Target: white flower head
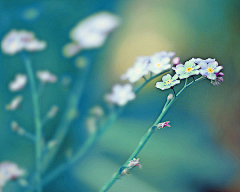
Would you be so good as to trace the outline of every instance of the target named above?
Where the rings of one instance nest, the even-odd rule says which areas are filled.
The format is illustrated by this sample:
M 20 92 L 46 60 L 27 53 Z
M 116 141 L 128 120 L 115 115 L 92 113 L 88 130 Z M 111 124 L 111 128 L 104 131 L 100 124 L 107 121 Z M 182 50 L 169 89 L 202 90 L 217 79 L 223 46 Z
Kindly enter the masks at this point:
M 57 77 L 48 71 L 38 71 L 37 74 L 38 79 L 42 82 L 45 83 L 49 83 L 47 82 L 51 83 L 55 83 L 57 81 Z
M 18 31 L 16 30 L 11 30 L 3 39 L 1 45 L 2 51 L 6 54 L 13 55 L 23 50 L 32 51 L 39 51 L 45 49 L 46 45 L 47 44 L 43 41 L 38 41 L 40 40 L 36 39 L 34 34 L 30 32 L 23 30 Z
M 10 103 L 11 104 L 6 105 L 6 109 L 9 110 L 13 111 L 17 109 L 20 105 L 20 103 L 21 103 L 23 98 L 21 97 L 23 96 L 18 96 L 14 98 Z
M 9 179 L 10 180 L 15 179 L 24 175 L 25 173 L 25 171 L 24 170 L 19 168 L 15 163 L 8 162 L 4 162 L 0 164 L 0 187 L 3 187 Z
M 27 76 L 22 74 L 18 74 L 18 76 L 17 74 L 14 81 L 10 82 L 9 87 L 10 90 L 14 92 L 17 91 L 18 91 L 24 88 L 27 82 Z
M 161 73 L 161 72 L 171 68 L 170 59 L 171 61 L 171 58 L 176 54 L 173 52 L 169 52 L 169 53 L 165 51 L 161 51 L 163 52 L 158 52 L 153 54 L 150 59 L 149 70 L 150 71 L 154 73 L 154 74 L 158 74 Z
M 123 85 L 117 84 L 112 88 L 112 92 L 111 94 L 107 94 L 105 97 L 106 100 L 111 103 L 115 103 L 121 106 L 125 105 L 128 101 L 135 99 L 135 93 L 132 91 L 133 89 L 132 85 L 128 83 L 128 84 Z
M 132 68 L 129 68 L 126 73 L 121 76 L 121 80 L 125 80 L 127 79 L 132 83 L 136 82 L 142 78 L 143 76 L 148 74 L 148 67 L 147 69 L 148 63 L 146 61 L 142 62 L 143 61 L 137 61 Z
M 78 52 L 83 49 L 90 49 L 97 48 L 103 45 L 107 38 L 108 34 L 114 30 L 114 29 L 120 25 L 120 19 L 116 16 L 110 13 L 104 12 L 100 12 L 89 17 L 78 23 L 76 27 L 70 32 L 70 37 L 73 41 L 74 43 L 67 44 L 63 49 L 63 53 L 66 57 L 70 57 L 74 55 Z

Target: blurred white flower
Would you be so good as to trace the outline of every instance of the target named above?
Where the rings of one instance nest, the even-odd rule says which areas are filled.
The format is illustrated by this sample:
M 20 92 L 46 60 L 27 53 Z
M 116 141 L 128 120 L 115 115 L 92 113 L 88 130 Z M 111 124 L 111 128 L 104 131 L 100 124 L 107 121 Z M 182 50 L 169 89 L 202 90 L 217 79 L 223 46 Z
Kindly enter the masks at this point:
M 59 142 L 57 141 L 59 140 L 52 140 L 48 142 L 47 145 L 48 149 L 52 149 L 56 146 L 57 146 Z
M 34 34 L 30 32 L 23 30 L 18 31 L 16 30 L 11 30 L 3 39 L 1 45 L 2 51 L 6 54 L 13 55 L 23 50 L 32 51 L 37 51 L 45 49 L 46 45 L 47 44 L 43 41 L 40 41 L 36 39 Z
M 140 59 L 139 61 L 135 62 L 134 66 L 133 67 L 128 69 L 126 73 L 121 76 L 121 80 L 125 80 L 127 79 L 132 83 L 136 82 L 141 79 L 144 75 L 147 75 L 149 71 L 148 70 L 148 64 L 145 60 L 144 58 Z
M 23 97 L 22 99 L 22 96 L 18 96 L 14 98 L 10 103 L 11 104 L 6 105 L 6 109 L 8 110 L 12 110 L 12 111 L 17 109 L 22 101 Z
M 120 19 L 116 16 L 110 13 L 106 12 L 100 12 L 89 17 L 78 23 L 76 27 L 74 27 L 72 31 L 70 33 L 70 37 L 73 41 L 73 43 L 70 43 L 66 45 L 63 49 L 63 53 L 66 57 L 70 57 L 74 55 L 78 52 L 83 49 L 90 49 L 97 48 L 103 45 L 106 39 L 108 34 L 113 31 L 116 27 L 118 27 L 120 23 Z
M 53 83 L 57 81 L 57 77 L 53 74 L 48 71 L 38 71 L 37 74 L 38 79 L 42 82 L 45 83 L 50 82 L 48 83 Z
M 133 88 L 131 84 L 119 85 L 121 84 L 116 84 L 112 89 L 113 92 L 111 94 L 107 94 L 105 97 L 106 101 L 110 102 L 111 103 L 115 103 L 121 106 L 125 105 L 128 101 L 135 99 L 135 93 L 131 90 L 133 90 Z
M 17 91 L 18 91 L 24 88 L 27 82 L 27 76 L 22 74 L 18 74 L 18 76 L 17 74 L 14 81 L 10 82 L 9 87 L 10 90 L 14 92 Z
M 26 173 L 25 172 L 24 170 L 19 168 L 15 163 L 8 162 L 4 162 L 0 164 L 0 189 L 3 188 L 6 183 L 10 180 L 12 180 L 22 176 Z

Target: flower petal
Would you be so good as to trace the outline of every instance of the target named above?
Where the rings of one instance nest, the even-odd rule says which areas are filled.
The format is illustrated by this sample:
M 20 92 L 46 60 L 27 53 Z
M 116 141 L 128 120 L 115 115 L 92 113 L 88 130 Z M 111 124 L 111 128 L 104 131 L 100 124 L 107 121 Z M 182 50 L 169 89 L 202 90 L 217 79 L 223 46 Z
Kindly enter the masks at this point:
M 170 74 L 168 74 L 162 77 L 163 82 L 164 81 L 170 80 L 172 78 Z

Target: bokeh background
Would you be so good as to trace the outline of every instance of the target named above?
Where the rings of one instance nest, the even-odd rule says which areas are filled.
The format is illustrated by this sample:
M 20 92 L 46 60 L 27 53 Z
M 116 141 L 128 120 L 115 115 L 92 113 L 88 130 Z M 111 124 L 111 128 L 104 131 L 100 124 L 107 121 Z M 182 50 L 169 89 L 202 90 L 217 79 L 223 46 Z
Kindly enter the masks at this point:
M 240 93 L 239 85 L 240 69 L 239 61 L 240 57 L 240 0 L 234 0 L 86 0 L 63 0 L 39 1 L 0 0 L 0 32 L 1 38 L 12 29 L 24 29 L 35 32 L 38 38 L 47 41 L 48 47 L 42 52 L 29 54 L 35 70 L 47 69 L 56 74 L 59 80 L 57 84 L 47 86 L 40 100 L 42 109 L 42 116 L 46 113 L 52 104 L 58 104 L 60 111 L 56 118 L 47 124 L 44 129 L 45 139 L 50 140 L 63 115 L 68 96 L 81 69 L 75 67 L 76 59 L 65 59 L 62 54 L 62 47 L 69 42 L 69 32 L 79 21 L 94 13 L 101 11 L 108 11 L 119 16 L 122 20 L 122 24 L 109 38 L 102 48 L 90 51 L 84 51 L 78 55 L 88 55 L 93 63 L 87 82 L 85 90 L 78 107 L 78 117 L 73 123 L 66 139 L 50 170 L 62 162 L 66 161 L 66 151 L 72 150 L 73 154 L 86 140 L 89 134 L 83 122 L 92 106 L 99 105 L 106 109 L 106 105 L 103 100 L 104 94 L 110 91 L 112 86 L 120 81 L 120 75 L 133 65 L 135 58 L 140 55 L 149 55 L 161 50 L 174 51 L 185 61 L 193 57 L 208 58 L 216 58 L 219 63 L 224 66 L 224 82 L 216 88 L 207 81 L 203 81 L 187 90 L 177 101 L 165 117 L 165 121 L 170 119 L 172 127 L 156 132 L 139 155 L 143 169 L 133 169 L 131 174 L 118 181 L 109 191 L 118 192 L 137 192 L 180 191 L 187 192 L 204 191 L 235 192 L 240 191 L 240 177 L 239 173 L 240 153 L 240 107 L 239 103 Z M 63 192 L 76 191 L 91 192 L 98 191 L 101 187 L 126 160 L 137 145 L 141 137 L 156 119 L 167 96 L 171 90 L 161 91 L 154 87 L 157 80 L 153 80 L 149 85 L 142 90 L 134 101 L 129 103 L 124 112 L 117 121 L 91 149 L 81 161 L 43 188 L 47 192 Z M 17 73 L 26 73 L 20 55 L 8 56 L 0 53 L 1 60 L 0 67 L 0 161 L 11 161 L 26 169 L 31 173 L 34 169 L 34 147 L 31 142 L 13 133 L 10 127 L 10 121 L 15 120 L 30 132 L 34 132 L 31 97 L 29 93 L 29 86 L 21 92 L 24 98 L 21 108 L 13 112 L 6 111 L 5 106 L 16 94 L 8 91 L 8 84 Z M 11 182 L 2 191 L 25 191 L 15 182 Z

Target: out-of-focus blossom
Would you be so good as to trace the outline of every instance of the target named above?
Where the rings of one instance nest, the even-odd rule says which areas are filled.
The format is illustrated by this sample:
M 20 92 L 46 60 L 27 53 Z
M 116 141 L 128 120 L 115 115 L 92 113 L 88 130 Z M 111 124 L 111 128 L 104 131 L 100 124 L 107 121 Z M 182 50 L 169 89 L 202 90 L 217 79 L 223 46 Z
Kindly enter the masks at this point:
M 129 161 L 129 163 L 125 169 L 121 172 L 121 175 L 124 175 L 129 174 L 129 170 L 133 168 L 134 167 L 138 166 L 139 168 L 143 168 L 142 167 L 139 160 L 141 159 L 137 158 L 139 159 L 133 158 L 133 160 Z
M 63 53 L 66 57 L 70 57 L 75 55 L 78 52 L 83 49 L 90 49 L 97 48 L 103 45 L 106 40 L 109 33 L 113 31 L 116 27 L 118 27 L 120 23 L 120 19 L 116 16 L 110 13 L 106 12 L 101 12 L 96 14 L 95 14 L 78 23 L 76 27 L 70 32 L 70 37 L 73 41 L 73 42 L 66 45 L 63 49 Z
M 18 31 L 16 30 L 11 30 L 3 39 L 1 45 L 2 51 L 6 54 L 13 55 L 23 50 L 31 51 L 39 51 L 45 49 L 46 45 L 46 42 L 37 40 L 33 33 L 23 30 Z
M 173 67 L 173 71 L 174 69 L 175 71 L 179 77 L 180 79 L 184 79 L 194 75 L 198 75 L 199 74 L 199 70 L 197 70 L 201 67 L 200 66 L 195 64 L 193 60 L 186 61 L 184 65 L 180 64 L 175 67 Z
M 217 74 L 224 68 L 222 66 L 218 66 L 218 63 L 216 61 L 212 61 L 208 63 L 202 61 L 198 64 L 201 66 L 201 69 L 199 70 L 201 75 L 205 76 L 209 79 L 211 80 L 215 80 L 217 78 Z
M 133 88 L 131 84 L 119 85 L 121 84 L 116 84 L 113 88 L 111 94 L 107 94 L 105 98 L 108 102 L 113 103 L 115 103 L 121 106 L 125 105 L 128 101 L 135 99 L 135 93 L 131 90 L 133 90 Z
M 175 86 L 175 85 L 180 83 L 180 80 L 176 80 L 178 79 L 178 75 L 176 73 L 173 77 L 169 74 L 168 74 L 164 76 L 163 75 L 162 80 L 164 82 L 158 82 L 156 83 L 156 87 L 162 90 L 168 89 L 174 86 Z
M 147 69 L 148 64 L 147 62 L 137 61 L 132 68 L 129 68 L 126 73 L 121 76 L 121 79 L 124 80 L 128 79 L 129 81 L 129 82 L 133 83 L 136 82 L 142 78 L 143 76 L 148 74 L 148 67 Z
M 27 76 L 22 74 L 18 74 L 18 76 L 17 74 L 14 81 L 10 82 L 9 87 L 10 90 L 14 92 L 17 91 L 18 91 L 24 88 L 27 82 Z
M 86 57 L 80 56 L 81 57 L 77 57 L 75 61 L 75 64 L 77 68 L 82 68 L 86 67 L 88 63 L 88 59 Z
M 215 74 L 217 75 L 215 76 L 217 76 L 215 80 L 211 80 L 211 85 L 212 83 L 215 87 L 216 86 L 220 85 L 223 81 L 223 79 L 224 73 L 220 72 Z
M 11 129 L 15 132 L 20 135 L 23 135 L 25 132 L 25 130 L 19 126 L 17 122 L 16 121 L 12 121 L 11 124 Z
M 102 117 L 104 114 L 104 109 L 103 111 L 102 107 L 98 106 L 94 106 L 96 107 L 91 108 L 90 113 L 95 116 L 100 117 Z
M 4 162 L 0 164 L 0 189 L 2 189 L 9 180 L 13 180 L 18 178 L 24 175 L 25 173 L 25 171 L 24 170 L 19 168 L 15 163 L 8 162 Z
M 172 127 L 169 125 L 170 121 L 165 121 L 167 122 L 160 123 L 156 126 L 158 127 L 156 128 L 161 129 L 165 127 Z
M 53 105 L 50 109 L 48 113 L 47 114 L 47 118 L 50 119 L 51 119 L 56 116 L 57 112 L 59 111 L 59 107 L 57 105 Z
M 9 110 L 11 110 L 12 111 L 17 109 L 20 105 L 20 103 L 21 103 L 23 98 L 21 97 L 23 96 L 18 96 L 14 98 L 10 103 L 11 104 L 6 105 L 6 109 Z
M 49 83 L 47 82 L 52 83 L 53 83 L 57 81 L 57 77 L 48 71 L 38 71 L 37 74 L 38 79 L 42 82 L 45 83 Z

